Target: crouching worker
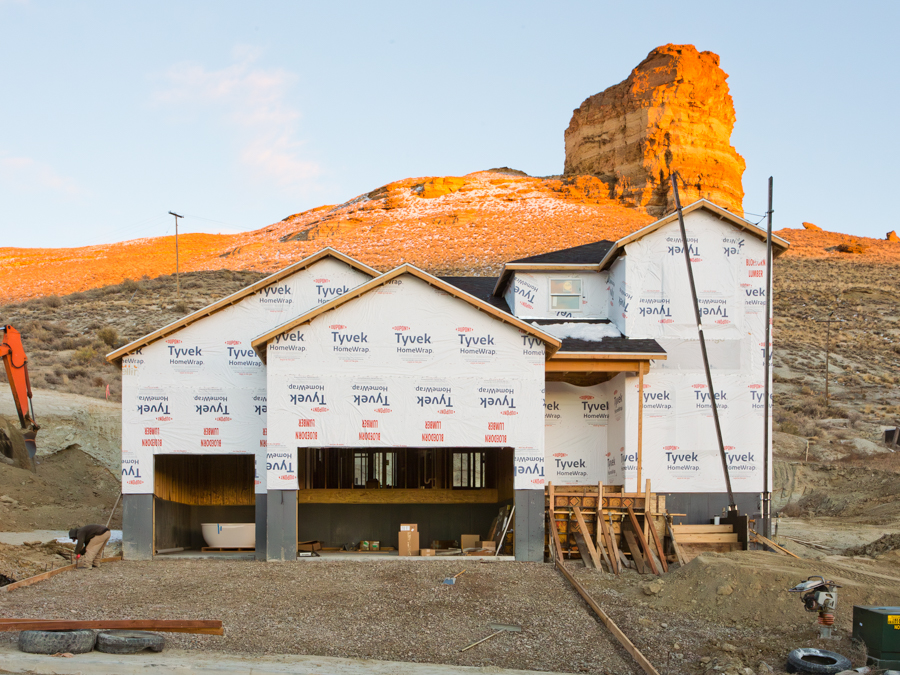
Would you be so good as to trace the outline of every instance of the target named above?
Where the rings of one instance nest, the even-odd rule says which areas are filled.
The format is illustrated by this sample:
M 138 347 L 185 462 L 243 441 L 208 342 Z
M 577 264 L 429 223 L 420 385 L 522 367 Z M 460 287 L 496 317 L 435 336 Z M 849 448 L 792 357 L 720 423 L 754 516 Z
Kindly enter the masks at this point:
M 98 568 L 101 562 L 103 550 L 111 535 L 111 531 L 107 527 L 95 524 L 91 524 L 80 527 L 72 528 L 69 532 L 69 538 L 76 541 L 74 554 L 76 558 L 76 569 L 87 569 L 93 567 Z

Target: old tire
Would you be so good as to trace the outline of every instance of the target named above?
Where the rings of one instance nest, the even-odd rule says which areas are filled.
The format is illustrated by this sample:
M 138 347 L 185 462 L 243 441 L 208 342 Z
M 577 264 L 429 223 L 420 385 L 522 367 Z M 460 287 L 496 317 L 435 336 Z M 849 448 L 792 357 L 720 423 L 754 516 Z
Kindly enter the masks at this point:
M 823 675 L 832 675 L 851 668 L 851 661 L 842 655 L 826 650 L 811 648 L 794 649 L 788 656 L 787 663 L 787 672 L 811 673 Z
M 97 650 L 102 652 L 116 654 L 133 654 L 149 649 L 156 652 L 162 651 L 165 644 L 165 637 L 152 632 L 138 631 L 118 630 L 116 631 L 105 631 L 100 633 L 97 638 Z
M 56 631 L 22 631 L 19 636 L 18 646 L 21 651 L 29 653 L 44 654 L 70 653 L 77 654 L 90 652 L 94 647 L 96 637 L 94 631 L 90 630 Z

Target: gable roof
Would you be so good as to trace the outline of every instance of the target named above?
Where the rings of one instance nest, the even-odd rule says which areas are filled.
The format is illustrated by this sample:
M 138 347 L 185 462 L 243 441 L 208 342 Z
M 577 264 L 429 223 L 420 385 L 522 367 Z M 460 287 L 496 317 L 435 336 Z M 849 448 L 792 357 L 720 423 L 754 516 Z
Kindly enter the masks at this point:
M 615 243 L 607 240 L 601 240 L 596 242 L 528 257 L 512 261 L 513 264 L 521 264 L 525 263 L 542 265 L 547 264 L 581 264 L 586 265 L 597 264 Z
M 494 296 L 493 291 L 497 281 L 497 277 L 457 277 L 441 276 L 440 279 L 485 302 L 508 314 L 513 314 L 509 306 L 505 299 L 501 296 Z
M 547 359 L 561 347 L 560 340 L 515 317 L 511 314 L 501 310 L 465 291 L 412 265 L 404 264 L 356 288 L 329 302 L 315 308 L 254 339 L 251 344 L 265 364 L 267 357 L 266 345 L 280 335 L 301 325 L 309 323 L 320 315 L 337 308 L 370 291 L 375 289 L 404 274 L 409 274 L 489 314 L 494 317 L 542 340 L 547 348 L 546 353 Z
M 706 210 L 721 219 L 765 241 L 767 236 L 766 230 L 705 199 L 701 199 L 681 209 L 684 216 L 699 210 Z M 678 220 L 678 215 L 675 211 L 635 232 L 616 241 L 600 262 L 600 269 L 607 269 L 623 250 L 626 245 L 644 237 L 662 227 Z M 772 238 L 773 250 L 773 257 L 777 257 L 786 251 L 790 246 L 789 242 L 773 234 Z
M 165 337 L 210 315 L 231 306 L 262 289 L 312 265 L 325 258 L 334 258 L 372 277 L 378 277 L 378 271 L 351 258 L 330 247 L 327 247 L 308 257 L 282 269 L 263 279 L 205 307 L 181 318 L 106 355 L 107 362 L 115 363 L 133 351 Z

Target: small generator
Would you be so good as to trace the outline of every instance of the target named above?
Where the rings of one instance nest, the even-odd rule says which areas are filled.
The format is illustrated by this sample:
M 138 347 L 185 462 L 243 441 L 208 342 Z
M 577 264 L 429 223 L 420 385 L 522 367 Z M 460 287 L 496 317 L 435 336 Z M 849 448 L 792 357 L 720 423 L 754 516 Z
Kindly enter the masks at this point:
M 900 607 L 870 606 L 853 606 L 853 638 L 861 640 L 867 647 L 868 659 L 867 663 L 881 669 L 900 669 Z

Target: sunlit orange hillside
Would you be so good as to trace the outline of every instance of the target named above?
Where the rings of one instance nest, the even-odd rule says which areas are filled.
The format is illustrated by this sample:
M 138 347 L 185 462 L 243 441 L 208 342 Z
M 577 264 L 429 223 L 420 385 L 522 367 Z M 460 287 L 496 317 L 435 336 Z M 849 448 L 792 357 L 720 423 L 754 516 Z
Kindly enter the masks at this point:
M 318 207 L 255 231 L 237 235 L 188 234 L 180 237 L 181 271 L 228 269 L 276 270 L 329 245 L 383 271 L 405 261 L 439 274 L 483 275 L 495 272 L 503 261 L 602 239 L 616 239 L 651 222 L 654 218 L 609 199 L 607 186 L 598 179 L 584 175 L 570 179 L 541 179 L 500 170 L 479 172 L 462 177 L 412 178 L 392 183 L 340 205 Z M 72 249 L 0 249 L 0 299 L 3 303 L 52 294 L 60 295 L 121 282 L 125 278 L 155 277 L 175 271 L 174 237 L 161 237 Z M 827 232 L 787 229 L 778 232 L 793 244 L 788 255 L 900 261 L 900 244 Z M 863 253 L 843 253 L 836 249 L 841 245 L 860 244 Z

